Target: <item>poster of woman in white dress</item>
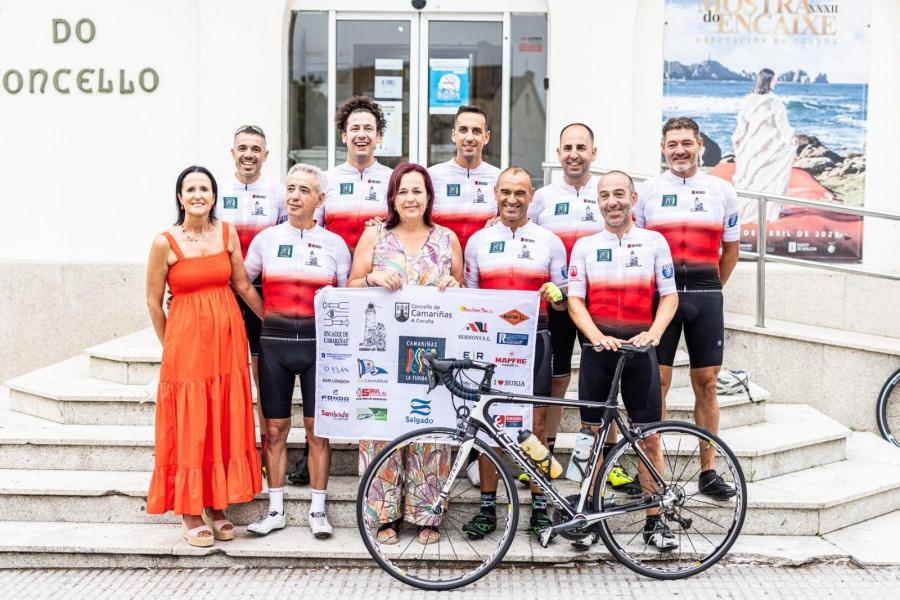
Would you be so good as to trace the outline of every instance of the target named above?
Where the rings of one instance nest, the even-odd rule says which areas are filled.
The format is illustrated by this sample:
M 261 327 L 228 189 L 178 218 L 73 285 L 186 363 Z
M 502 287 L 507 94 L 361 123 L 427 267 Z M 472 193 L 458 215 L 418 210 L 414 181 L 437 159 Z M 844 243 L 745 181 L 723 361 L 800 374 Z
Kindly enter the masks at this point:
M 868 75 L 868 28 L 871 0 L 666 0 L 663 118 L 686 115 L 699 122 L 704 139 L 703 169 L 732 182 L 737 189 L 797 198 L 858 206 L 864 206 Z M 766 211 L 768 253 L 825 261 L 857 261 L 861 258 L 863 219 L 818 208 L 769 201 Z M 758 204 L 747 200 L 741 207 L 742 250 L 756 250 Z

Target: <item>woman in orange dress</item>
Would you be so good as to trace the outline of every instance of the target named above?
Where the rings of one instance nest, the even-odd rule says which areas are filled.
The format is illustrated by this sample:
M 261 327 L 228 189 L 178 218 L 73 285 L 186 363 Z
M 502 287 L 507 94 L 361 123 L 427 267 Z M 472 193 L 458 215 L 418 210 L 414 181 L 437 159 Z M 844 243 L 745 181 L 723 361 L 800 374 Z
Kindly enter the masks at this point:
M 223 512 L 229 504 L 249 501 L 263 488 L 256 454 L 247 340 L 243 320 L 231 288 L 241 296 L 255 313 L 262 317 L 263 303 L 245 274 L 237 232 L 232 225 L 212 218 L 218 190 L 213 175 L 203 167 L 191 166 L 180 174 L 176 183 L 177 223 L 154 239 L 148 263 L 146 290 L 149 313 L 156 333 L 163 346 L 155 425 L 155 464 L 147 500 L 148 514 L 162 514 L 170 510 L 182 516 L 183 536 L 193 546 L 211 546 L 215 540 L 233 540 L 234 528 Z M 167 319 L 162 305 L 167 283 L 173 296 Z

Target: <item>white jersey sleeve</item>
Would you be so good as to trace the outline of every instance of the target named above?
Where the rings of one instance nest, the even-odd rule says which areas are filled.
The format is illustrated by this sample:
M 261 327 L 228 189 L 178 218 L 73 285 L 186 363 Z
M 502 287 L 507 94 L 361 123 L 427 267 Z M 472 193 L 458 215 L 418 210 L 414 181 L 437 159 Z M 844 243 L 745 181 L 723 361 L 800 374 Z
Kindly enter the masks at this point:
M 535 192 L 533 200 L 528 209 L 527 214 L 530 219 L 539 225 L 540 225 L 539 216 L 543 209 L 545 201 L 544 199 L 546 195 L 546 187 L 543 187 Z
M 663 236 L 657 232 L 648 232 L 655 234 L 656 241 L 655 248 L 655 278 L 656 288 L 660 296 L 668 295 L 677 292 L 674 276 L 674 265 L 669 245 Z
M 335 274 L 336 280 L 336 287 L 346 287 L 352 263 L 352 257 L 346 244 L 339 236 L 335 236 L 339 238 L 340 242 L 335 244 L 336 264 L 336 270 Z
M 255 236 L 251 242 L 244 260 L 244 264 L 245 270 L 250 281 L 254 281 L 261 273 L 263 269 L 263 250 L 267 237 L 265 234 L 268 229 Z
M 550 266 L 550 281 L 559 287 L 564 287 L 568 285 L 568 266 L 566 262 L 566 252 L 565 247 L 561 239 L 553 233 L 549 237 L 549 243 L 551 259 Z
M 464 252 L 464 276 L 466 287 L 474 289 L 479 288 L 480 278 L 480 274 L 478 264 L 478 245 L 479 231 L 471 238 L 475 242 L 468 244 Z
M 588 246 L 587 238 L 583 238 L 576 242 L 573 248 L 570 260 L 569 268 L 568 287 L 568 296 L 573 297 L 586 298 L 587 288 L 586 268 L 585 253 Z
M 645 228 L 646 219 L 645 216 L 644 206 L 651 192 L 651 189 L 647 182 L 636 185 L 636 190 L 638 197 L 637 201 L 633 209 L 633 213 L 635 225 L 641 228 Z
M 723 194 L 725 201 L 725 217 L 723 220 L 722 242 L 732 242 L 740 240 L 741 235 L 739 214 L 740 208 L 740 203 L 734 187 L 730 184 L 723 181 Z

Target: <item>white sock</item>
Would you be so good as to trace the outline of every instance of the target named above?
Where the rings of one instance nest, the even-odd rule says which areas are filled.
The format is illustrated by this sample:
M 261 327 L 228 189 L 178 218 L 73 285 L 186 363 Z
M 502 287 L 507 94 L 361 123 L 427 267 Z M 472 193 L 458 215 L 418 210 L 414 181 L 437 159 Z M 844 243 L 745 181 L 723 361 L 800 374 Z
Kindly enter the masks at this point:
M 311 499 L 310 514 L 321 512 L 325 512 L 326 490 L 321 490 L 311 489 Z
M 280 514 L 284 514 L 284 488 L 269 488 L 269 512 L 276 512 Z

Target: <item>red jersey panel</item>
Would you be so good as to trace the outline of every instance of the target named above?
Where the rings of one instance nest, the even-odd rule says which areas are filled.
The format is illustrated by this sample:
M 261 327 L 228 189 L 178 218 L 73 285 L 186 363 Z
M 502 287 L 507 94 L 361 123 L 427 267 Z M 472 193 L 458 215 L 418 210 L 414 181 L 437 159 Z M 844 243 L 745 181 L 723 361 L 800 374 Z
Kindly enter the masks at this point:
M 297 229 L 288 222 L 268 229 L 256 236 L 248 252 L 245 265 L 249 277 L 254 278 L 262 272 L 263 290 L 265 311 L 261 335 L 282 339 L 315 338 L 315 320 L 314 297 L 317 290 L 327 285 L 342 287 L 346 286 L 351 264 L 350 254 L 343 240 L 337 235 L 316 226 L 308 230 Z
M 433 184 L 435 195 L 433 210 L 433 215 L 435 222 L 449 228 L 456 234 L 464 252 L 469 238 L 477 231 L 483 228 L 486 221 L 497 213 L 497 205 L 493 190 L 501 170 L 483 161 L 476 169 L 465 169 L 452 159 L 446 162 L 434 165 L 428 169 Z
M 339 235 L 345 242 L 351 254 L 355 248 L 368 220 L 377 217 L 387 217 L 387 188 L 393 169 L 376 162 L 362 172 L 346 162 L 326 171 L 327 185 L 325 198 L 322 206 L 317 209 L 314 217 L 319 225 Z
M 671 254 L 665 239 L 660 233 L 633 227 L 621 238 L 607 230 L 579 240 L 574 246 L 569 267 L 569 296 L 583 298 L 593 321 L 602 333 L 626 340 L 649 328 L 653 323 L 652 306 L 655 291 L 662 296 L 676 292 Z
M 564 182 L 551 183 L 537 191 L 528 212 L 529 217 L 536 223 L 548 229 L 560 237 L 566 249 L 566 257 L 568 262 L 575 243 L 578 239 L 598 232 L 604 229 L 605 225 L 598 206 L 598 177 L 592 175 L 587 183 L 578 190 Z
M 266 228 L 282 222 L 287 218 L 285 203 L 285 186 L 261 177 L 251 184 L 241 183 L 234 174 L 220 182 L 214 217 L 234 225 L 240 241 L 242 256 L 246 257 L 250 244 L 256 235 Z
M 561 288 L 567 285 L 567 269 L 564 246 L 559 238 L 549 230 L 530 221 L 514 232 L 500 222 L 491 227 L 478 230 L 470 239 L 465 252 L 464 274 L 467 287 L 474 288 L 537 291 L 549 280 Z M 542 300 L 540 308 L 539 328 L 547 328 L 547 304 Z
M 699 291 L 722 290 L 718 269 L 720 242 L 738 241 L 740 237 L 739 206 L 734 188 L 728 182 L 700 171 L 690 178 L 681 178 L 668 171 L 637 186 L 638 202 L 634 210 L 635 223 L 640 227 L 660 232 L 667 240 L 674 260 L 675 280 L 679 291 Z

